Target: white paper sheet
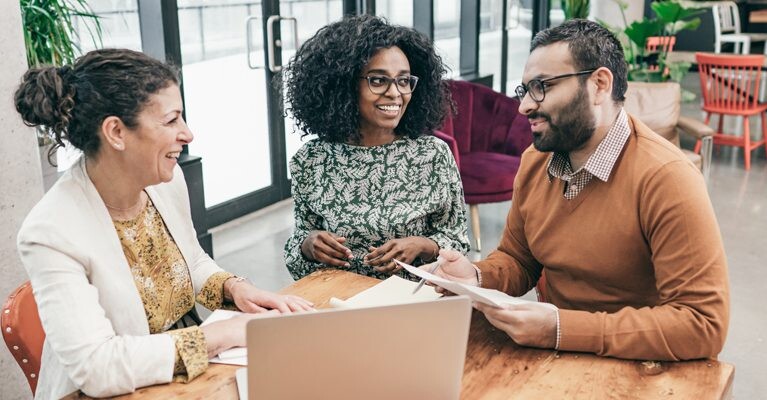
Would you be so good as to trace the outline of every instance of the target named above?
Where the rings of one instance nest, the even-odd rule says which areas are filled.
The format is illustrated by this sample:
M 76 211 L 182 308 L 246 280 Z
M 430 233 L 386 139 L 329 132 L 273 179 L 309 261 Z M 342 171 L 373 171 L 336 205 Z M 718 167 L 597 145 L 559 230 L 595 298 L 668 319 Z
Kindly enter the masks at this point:
M 248 383 L 247 368 L 240 368 L 236 370 L 235 377 L 236 382 L 238 389 L 239 400 L 248 400 Z
M 396 276 L 392 276 L 372 287 L 365 290 L 346 300 L 341 300 L 332 296 L 329 302 L 330 306 L 336 308 L 355 308 L 399 304 L 433 300 L 441 297 L 442 295 L 436 292 L 433 287 L 428 286 L 424 286 L 417 292 L 413 294 L 413 291 L 419 283 L 413 282 Z
M 394 260 L 396 262 L 406 270 L 412 274 L 424 279 L 453 293 L 468 296 L 473 300 L 497 307 L 501 307 L 507 304 L 519 304 L 530 303 L 530 301 L 510 296 L 497 290 L 477 287 L 463 284 L 445 279 L 413 266 Z

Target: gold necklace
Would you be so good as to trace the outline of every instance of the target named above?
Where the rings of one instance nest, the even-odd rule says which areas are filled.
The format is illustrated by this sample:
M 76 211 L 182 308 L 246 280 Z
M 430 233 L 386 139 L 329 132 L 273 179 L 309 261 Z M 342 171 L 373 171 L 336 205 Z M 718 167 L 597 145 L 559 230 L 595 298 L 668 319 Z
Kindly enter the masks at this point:
M 142 194 L 140 194 L 138 202 L 132 206 L 131 206 L 127 208 L 121 208 L 113 206 L 109 204 L 104 201 L 105 206 L 109 209 L 114 211 L 121 212 L 129 212 L 134 210 L 141 205 L 144 201 L 143 196 L 142 197 L 143 192 L 142 190 Z

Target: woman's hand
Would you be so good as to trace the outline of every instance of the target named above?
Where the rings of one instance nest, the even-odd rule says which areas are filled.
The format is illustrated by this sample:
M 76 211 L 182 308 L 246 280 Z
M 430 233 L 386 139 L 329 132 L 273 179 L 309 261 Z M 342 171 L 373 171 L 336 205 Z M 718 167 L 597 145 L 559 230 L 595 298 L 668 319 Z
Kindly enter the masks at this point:
M 378 247 L 369 247 L 369 253 L 362 260 L 367 264 L 373 266 L 376 271 L 393 274 L 402 269 L 392 260 L 397 259 L 402 262 L 410 264 L 418 257 L 425 258 L 434 258 L 439 248 L 437 244 L 430 239 L 419 236 L 412 236 L 404 238 L 390 240 Z
M 235 347 L 242 347 L 246 346 L 246 323 L 252 319 L 276 315 L 280 313 L 276 310 L 271 310 L 256 314 L 246 314 L 238 315 L 229 319 L 216 322 L 200 327 L 205 337 L 208 358 L 211 358 L 228 349 Z
M 248 313 L 263 313 L 269 309 L 276 310 L 281 313 L 288 313 L 300 311 L 308 311 L 313 310 L 313 303 L 298 296 L 290 295 L 282 295 L 259 289 L 246 281 L 235 278 L 231 278 L 224 282 L 224 289 L 225 297 L 230 298 L 241 311 Z
M 332 233 L 325 231 L 312 231 L 303 242 L 301 246 L 301 251 L 306 258 L 328 265 L 340 267 L 351 267 L 347 260 L 354 258 L 351 250 L 343 245 L 346 241 L 345 237 L 338 236 Z

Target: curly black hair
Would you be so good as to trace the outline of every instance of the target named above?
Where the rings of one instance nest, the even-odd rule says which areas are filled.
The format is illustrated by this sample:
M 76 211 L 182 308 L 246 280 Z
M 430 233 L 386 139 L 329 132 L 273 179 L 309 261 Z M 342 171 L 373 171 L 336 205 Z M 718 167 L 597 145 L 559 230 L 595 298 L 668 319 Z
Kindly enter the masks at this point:
M 415 137 L 431 132 L 441 126 L 447 112 L 453 109 L 449 88 L 443 78 L 447 71 L 429 38 L 412 28 L 391 25 L 384 19 L 370 15 L 346 16 L 343 20 L 325 26 L 303 44 L 286 67 L 285 97 L 288 105 L 285 111 L 293 116 L 303 136 L 315 134 L 323 141 L 342 143 L 359 143 L 361 139 L 359 130 L 360 116 L 358 105 L 358 78 L 364 68 L 377 51 L 395 46 L 402 50 L 410 64 L 412 74 L 419 77 L 417 89 L 413 93 L 408 107 L 395 131 L 397 135 Z

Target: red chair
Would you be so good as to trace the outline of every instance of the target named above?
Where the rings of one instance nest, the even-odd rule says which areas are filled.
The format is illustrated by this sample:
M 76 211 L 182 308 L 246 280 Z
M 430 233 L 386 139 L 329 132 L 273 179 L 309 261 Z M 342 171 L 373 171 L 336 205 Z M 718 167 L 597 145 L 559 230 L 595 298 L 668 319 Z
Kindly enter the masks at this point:
M 652 36 L 648 37 L 645 43 L 645 47 L 647 51 L 672 51 L 675 44 L 675 36 Z
M 675 36 L 651 36 L 646 39 L 645 46 L 645 50 L 648 52 L 671 52 L 674 47 L 676 39 Z M 653 71 L 658 70 L 658 65 L 653 65 L 648 68 Z M 668 69 L 667 67 L 663 73 L 668 73 Z
M 518 112 L 519 100 L 494 91 L 488 87 L 464 81 L 451 81 L 450 85 L 452 97 L 457 106 L 457 114 L 448 118 L 443 126 L 435 135 L 444 139 L 451 145 L 462 178 L 465 201 L 470 206 L 471 226 L 475 237 L 476 251 L 481 250 L 478 204 L 505 201 L 512 199 L 513 184 L 519 165 L 521 153 L 532 143 L 532 134 L 528 119 Z
M 718 114 L 719 118 L 717 131 L 713 137 L 714 144 L 734 146 L 744 148 L 745 169 L 749 171 L 751 158 L 750 154 L 753 149 L 764 144 L 767 152 L 765 141 L 767 134 L 767 122 L 766 117 L 767 103 L 759 103 L 758 98 L 761 76 L 761 71 L 764 61 L 764 55 L 729 55 L 696 53 L 703 101 L 703 109 L 706 113 L 705 124 L 709 123 L 712 114 Z M 723 130 L 723 119 L 725 115 L 743 117 L 743 135 L 725 134 Z M 750 135 L 749 118 L 757 115 L 761 117 L 762 139 L 755 141 L 751 140 Z M 698 140 L 694 151 L 699 152 L 702 142 Z
M 15 290 L 7 299 L 3 307 L 0 323 L 6 345 L 26 376 L 33 395 L 36 391 L 37 379 L 40 369 L 43 344 L 45 336 L 40 320 L 35 300 L 32 293 L 32 289 L 29 280 Z

